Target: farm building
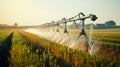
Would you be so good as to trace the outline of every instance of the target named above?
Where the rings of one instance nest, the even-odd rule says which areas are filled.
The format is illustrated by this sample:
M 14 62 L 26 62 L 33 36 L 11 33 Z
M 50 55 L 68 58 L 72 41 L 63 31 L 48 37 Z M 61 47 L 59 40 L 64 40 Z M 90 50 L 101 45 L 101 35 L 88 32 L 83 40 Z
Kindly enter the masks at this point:
M 115 22 L 113 20 L 105 22 L 105 26 L 116 26 L 116 22 Z

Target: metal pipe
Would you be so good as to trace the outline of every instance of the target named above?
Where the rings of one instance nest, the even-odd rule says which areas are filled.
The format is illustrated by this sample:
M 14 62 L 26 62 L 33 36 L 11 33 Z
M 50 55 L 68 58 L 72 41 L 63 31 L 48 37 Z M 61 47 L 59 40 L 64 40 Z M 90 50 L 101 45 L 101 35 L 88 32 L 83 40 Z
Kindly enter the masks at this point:
M 84 19 L 84 20 L 89 18 L 93 21 L 95 21 L 97 19 L 96 15 L 91 14 L 87 15 L 86 15 L 81 12 L 80 13 L 73 17 L 66 19 L 67 24 L 69 22 L 70 22 L 82 20 Z M 58 24 L 62 24 L 63 23 L 62 20 L 64 19 L 57 21 L 53 23 L 53 22 L 48 23 L 46 24 L 42 24 L 41 27 L 45 26 L 44 27 L 57 25 Z M 81 17 L 81 15 L 82 15 L 82 16 Z M 42 25 L 43 25 L 44 26 L 42 26 Z

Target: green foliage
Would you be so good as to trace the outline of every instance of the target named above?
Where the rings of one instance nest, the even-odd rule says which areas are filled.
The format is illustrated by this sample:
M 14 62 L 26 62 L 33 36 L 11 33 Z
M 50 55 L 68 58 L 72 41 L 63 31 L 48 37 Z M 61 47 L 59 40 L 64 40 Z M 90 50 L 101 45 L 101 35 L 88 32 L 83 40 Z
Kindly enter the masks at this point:
M 98 42 L 95 44 L 102 46 L 102 47 L 113 48 L 115 50 L 120 50 L 120 32 L 118 31 L 119 32 L 113 31 L 99 31 L 97 31 L 99 30 L 93 31 L 93 35 L 92 33 L 93 37 L 92 41 L 94 42 Z
M 12 43 L 10 51 L 9 49 L 10 55 L 8 58 L 10 64 L 8 65 L 11 67 L 83 67 L 81 66 L 86 67 L 118 67 L 120 66 L 120 62 L 118 60 L 117 62 L 115 58 L 112 59 L 104 57 L 99 55 L 95 56 L 90 56 L 89 53 L 84 53 L 79 50 L 69 48 L 65 46 L 60 46 L 62 45 L 52 42 L 51 42 L 45 39 L 32 34 L 21 31 L 14 31 L 14 33 L 12 39 Z M 113 36 L 113 35 L 111 36 L 109 32 L 109 34 L 102 38 L 101 39 L 98 43 L 99 44 L 103 46 L 110 47 L 114 48 L 119 50 L 119 34 L 117 33 L 111 33 L 113 34 L 117 34 Z M 5 33 L 7 32 L 0 32 L 1 33 L 0 38 L 0 43 L 1 43 L 8 37 L 10 33 L 6 34 Z M 100 38 L 103 34 L 101 34 L 97 35 L 95 31 L 93 34 L 98 38 Z M 103 33 L 105 34 L 107 33 Z
M 3 31 L 5 32 L 1 31 L 0 34 L 1 34 L 0 37 L 0 66 L 3 67 L 8 67 L 9 65 L 9 61 L 10 59 L 9 58 L 10 54 L 9 53 L 11 46 L 12 42 L 11 41 L 13 34 L 13 32 L 12 34 L 9 30 L 9 32 L 7 32 Z
M 11 32 L 9 31 L 5 32 L 7 31 L 0 31 L 0 46 L 2 46 L 3 41 L 9 36 Z
M 19 34 L 16 32 L 15 32 L 12 40 L 12 44 L 13 42 L 12 47 L 10 53 L 11 54 L 10 63 L 10 67 L 18 67 L 19 64 L 19 67 L 40 67 L 38 66 L 45 67 L 56 67 L 56 65 L 57 67 L 56 62 L 53 55 L 49 52 L 46 52 L 40 49 L 41 48 L 37 49 L 34 49 L 34 46 L 30 44 L 30 41 L 28 45 L 28 41 L 27 41 L 20 36 L 20 34 Z
M 23 35 L 23 39 L 24 38 L 28 41 L 30 41 L 35 44 L 41 47 L 42 48 L 44 48 L 48 53 L 48 51 L 50 52 L 55 56 L 58 63 L 61 67 L 67 67 L 65 66 L 70 67 L 78 67 L 83 66 L 90 67 L 94 66 L 95 67 L 103 67 L 103 66 L 107 67 L 111 66 L 110 67 L 114 65 L 116 66 L 120 65 L 118 64 L 120 63 L 112 59 L 106 58 L 105 58 L 102 56 L 90 56 L 89 53 L 82 53 L 81 51 L 68 48 L 69 47 L 62 46 L 53 42 L 51 42 L 43 38 L 37 38 L 36 35 L 28 34 L 30 33 L 21 32 L 21 35 Z

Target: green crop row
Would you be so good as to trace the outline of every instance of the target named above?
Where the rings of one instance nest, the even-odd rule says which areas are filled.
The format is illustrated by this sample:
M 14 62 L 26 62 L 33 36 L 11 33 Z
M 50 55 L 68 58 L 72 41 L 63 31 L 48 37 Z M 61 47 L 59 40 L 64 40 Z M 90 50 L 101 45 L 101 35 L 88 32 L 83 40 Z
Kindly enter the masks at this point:
M 94 66 L 95 67 L 99 67 L 97 66 L 101 67 L 105 66 L 106 67 L 114 67 L 112 66 L 116 67 L 119 66 L 119 62 L 117 61 L 113 58 L 111 59 L 105 58 L 102 56 L 90 56 L 89 53 L 82 53 L 82 52 L 78 50 L 74 50 L 64 46 L 62 46 L 53 42 L 51 42 L 43 38 L 39 38 L 35 36 L 37 35 L 30 34 L 25 32 L 21 32 L 21 36 L 22 35 L 24 39 L 29 40 L 27 41 L 32 42 L 37 45 L 42 47 L 43 48 L 47 51 L 51 52 L 57 59 L 57 62 L 61 63 L 60 64 L 60 66 L 67 67 L 65 66 L 70 67 L 82 67 L 80 66 L 90 67 Z
M 11 54 L 10 61 L 10 67 L 56 67 L 59 65 L 56 65 L 56 60 L 55 60 L 53 55 L 49 52 L 45 52 L 45 50 L 43 50 L 40 48 L 35 49 L 34 45 L 31 45 L 33 44 L 29 42 L 22 38 L 21 35 L 16 32 L 15 32 L 13 36 L 12 43 L 12 45 L 10 53 Z
M 13 33 L 10 32 L 12 31 L 0 31 L 0 67 L 8 67 L 9 65 L 9 61 L 8 57 L 10 56 L 9 51 L 11 47 L 11 41 Z
M 112 58 L 107 58 L 99 55 L 95 56 L 92 56 L 88 53 L 84 53 L 79 50 L 69 48 L 65 46 L 61 46 L 61 45 L 47 40 L 41 37 L 39 37 L 33 34 L 28 33 L 21 31 L 14 31 L 14 32 L 13 36 L 8 37 L 10 33 L 6 32 L 0 32 L 1 34 L 0 36 L 2 41 L 1 42 L 5 40 L 7 38 L 6 42 L 10 42 L 5 44 L 11 48 L 6 52 L 8 52 L 9 50 L 10 54 L 6 57 L 8 57 L 9 65 L 11 67 L 83 67 L 81 66 L 86 67 L 118 67 L 120 66 L 120 62 L 115 59 L 114 57 Z M 107 43 L 104 39 L 102 41 L 102 39 L 97 43 L 101 45 L 101 46 L 105 46 L 110 48 L 112 47 L 119 50 L 119 44 L 117 45 L 116 43 L 112 42 L 109 43 L 110 40 L 106 38 L 107 39 Z M 5 50 L 7 49 L 5 48 L 4 48 Z M 1 64 L 0 66 L 2 67 Z M 99 35 L 98 37 L 100 37 Z M 3 36 L 3 40 L 2 38 Z M 114 41 L 113 39 L 112 41 Z
M 112 48 L 116 50 L 120 50 L 120 32 L 118 31 L 119 32 L 107 31 L 101 31 L 95 30 L 97 31 L 93 31 L 92 35 L 92 39 L 91 39 L 93 43 L 94 43 L 97 45 L 101 45 L 103 47 Z M 96 42 L 97 43 L 95 43 L 95 42 Z
M 120 50 L 119 48 L 120 48 L 119 44 L 120 46 L 120 31 L 108 30 L 93 30 L 92 33 L 90 33 L 91 31 L 90 30 L 86 30 L 86 34 L 93 39 L 89 39 L 91 40 L 93 44 L 97 45 L 101 45 L 101 46 L 115 49 L 116 50 Z M 71 36 L 75 36 L 79 34 L 80 33 L 79 30 L 73 29 L 75 30 L 70 30 L 70 33 L 74 35 Z M 92 35 L 92 36 L 91 37 L 91 35 Z M 110 47 L 108 47 L 108 46 L 109 46 Z
M 120 42 L 119 44 L 117 43 L 112 43 L 108 41 L 109 42 L 103 41 L 99 41 L 98 44 L 99 45 L 103 47 L 112 48 L 115 50 L 120 50 Z
M 8 32 L 4 31 L 0 31 L 0 46 L 1 46 L 3 41 L 9 36 L 11 32 L 7 31 Z

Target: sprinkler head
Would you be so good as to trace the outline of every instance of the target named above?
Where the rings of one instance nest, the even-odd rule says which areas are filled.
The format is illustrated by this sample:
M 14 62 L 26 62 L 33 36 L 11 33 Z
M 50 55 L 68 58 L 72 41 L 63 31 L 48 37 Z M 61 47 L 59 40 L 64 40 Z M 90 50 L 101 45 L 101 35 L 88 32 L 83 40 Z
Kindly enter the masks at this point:
M 92 21 L 95 21 L 97 19 L 96 15 L 91 15 L 90 17 Z

